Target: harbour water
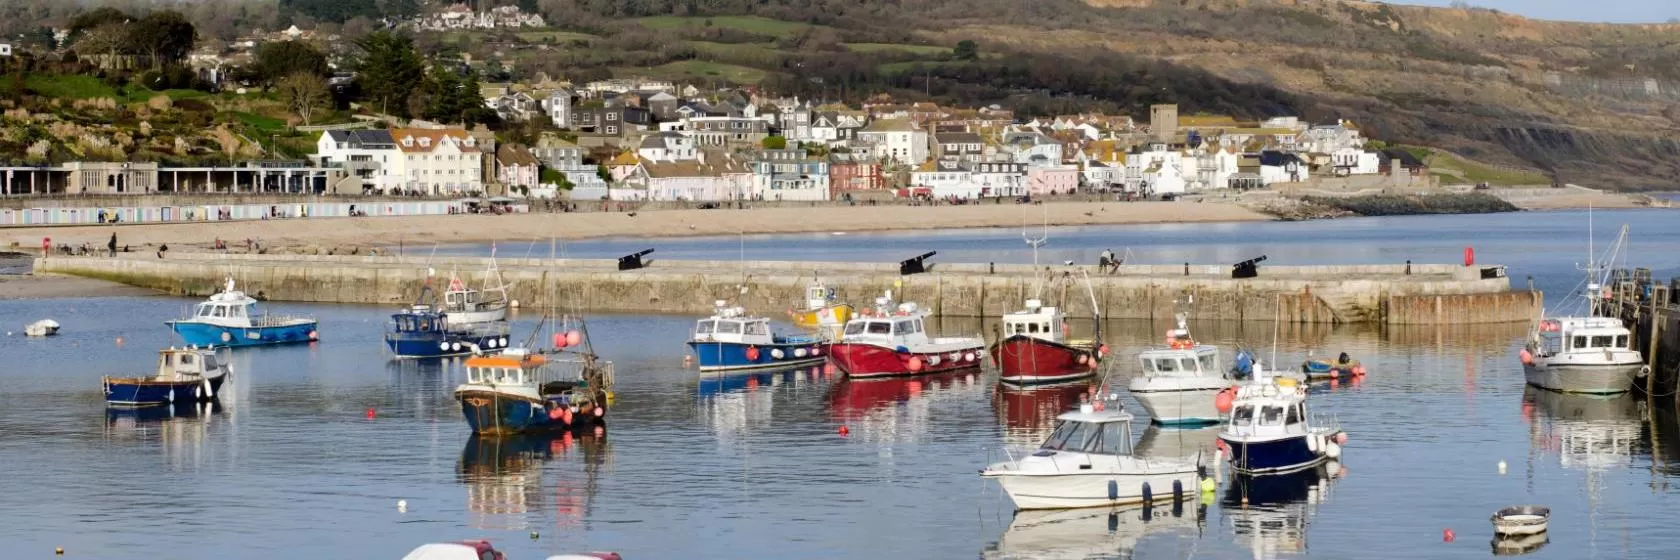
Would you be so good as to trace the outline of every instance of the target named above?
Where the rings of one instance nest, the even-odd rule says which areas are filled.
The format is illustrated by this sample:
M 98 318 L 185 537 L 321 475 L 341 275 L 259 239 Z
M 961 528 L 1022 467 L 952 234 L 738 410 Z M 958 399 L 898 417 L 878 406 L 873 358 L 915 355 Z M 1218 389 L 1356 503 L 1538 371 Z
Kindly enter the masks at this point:
M 592 316 L 590 328 L 600 353 L 617 363 L 617 399 L 605 438 L 482 440 L 471 438 L 449 393 L 464 376 L 455 363 L 393 362 L 381 351 L 380 334 L 391 309 L 369 306 L 275 304 L 320 316 L 323 341 L 315 345 L 238 350 L 220 409 L 197 417 L 154 420 L 107 414 L 99 393 L 99 376 L 147 372 L 170 333 L 161 323 L 191 301 L 153 297 L 0 301 L 0 395 L 0 546 L 0 558 L 42 558 L 59 545 L 73 558 L 397 558 L 421 542 L 486 537 L 518 560 L 584 549 L 618 550 L 630 558 L 975 558 L 1293 558 L 1481 558 L 1490 555 L 1488 514 L 1509 504 L 1538 503 L 1552 507 L 1550 540 L 1535 558 L 1671 558 L 1680 540 L 1666 529 L 1680 511 L 1673 478 L 1680 473 L 1680 429 L 1664 398 L 1588 398 L 1525 391 L 1515 354 L 1526 325 L 1397 329 L 1284 327 L 1276 333 L 1277 364 L 1347 351 L 1372 371 L 1362 384 L 1324 389 L 1313 397 L 1314 412 L 1335 415 L 1351 437 L 1340 477 L 1243 485 L 1227 479 L 1209 505 L 1157 509 L 1145 523 L 1140 510 L 1014 515 L 1006 496 L 975 473 L 1005 445 L 1034 445 L 1082 388 L 999 393 L 994 372 L 894 381 L 848 382 L 814 370 L 709 378 L 681 366 L 689 317 L 639 315 Z M 1498 217 L 1410 218 L 1342 234 L 1335 222 L 1243 225 L 1317 229 L 1318 243 L 1293 229 L 1269 230 L 1253 249 L 1296 264 L 1420 255 L 1414 260 L 1451 260 L 1466 244 L 1542 286 L 1573 287 L 1585 254 L 1585 213 L 1504 222 Z M 1133 228 L 1079 229 L 1045 247 L 1104 248 L 1178 246 L 1201 262 L 1248 254 L 1249 248 L 1220 249 L 1223 226 L 1192 226 L 1174 238 Z M 1636 222 L 1632 265 L 1659 268 L 1680 244 L 1680 227 L 1662 214 L 1599 212 L 1601 241 L 1623 222 Z M 1267 323 L 1192 323 L 1199 340 L 1272 352 L 1274 325 Z M 1111 323 L 1107 335 L 1123 370 L 1167 325 Z M 1139 449 L 1171 454 L 1210 446 L 1212 432 L 1142 429 Z M 767 239 L 760 250 L 774 254 L 792 247 L 837 261 L 859 248 Z M 64 334 L 45 340 L 21 337 L 21 325 L 44 316 L 60 321 Z M 646 240 L 573 243 L 569 250 L 607 252 Z M 940 323 L 946 333 L 991 332 L 977 321 Z M 731 240 L 712 239 L 706 258 L 727 258 Z M 931 235 L 986 246 L 982 232 Z M 1020 260 L 1021 247 L 975 248 Z M 532 332 L 538 317 L 522 314 L 514 332 Z M 701 240 L 657 240 L 662 248 Z M 855 234 L 848 244 L 880 246 Z

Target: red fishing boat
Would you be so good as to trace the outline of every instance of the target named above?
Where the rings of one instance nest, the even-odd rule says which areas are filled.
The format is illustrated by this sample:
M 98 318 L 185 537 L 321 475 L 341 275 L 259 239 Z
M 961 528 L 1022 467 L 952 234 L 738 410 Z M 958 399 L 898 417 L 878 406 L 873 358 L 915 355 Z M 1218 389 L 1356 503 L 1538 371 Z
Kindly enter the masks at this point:
M 1013 385 L 1034 385 L 1066 382 L 1093 376 L 1101 359 L 1106 355 L 1106 347 L 1096 340 L 1073 340 L 1068 337 L 1068 328 L 1063 315 L 1057 307 L 1044 307 L 1038 299 L 1028 299 L 1025 309 L 1004 315 L 1002 325 L 1004 338 L 990 348 L 991 357 L 1000 369 L 1000 382 Z
M 827 345 L 831 362 L 850 378 L 883 377 L 938 373 L 979 367 L 984 357 L 984 342 L 980 337 L 931 338 L 926 329 L 927 313 L 912 303 L 893 304 L 890 290 L 885 297 L 877 298 L 875 307 L 864 311 L 846 323 L 840 340 Z

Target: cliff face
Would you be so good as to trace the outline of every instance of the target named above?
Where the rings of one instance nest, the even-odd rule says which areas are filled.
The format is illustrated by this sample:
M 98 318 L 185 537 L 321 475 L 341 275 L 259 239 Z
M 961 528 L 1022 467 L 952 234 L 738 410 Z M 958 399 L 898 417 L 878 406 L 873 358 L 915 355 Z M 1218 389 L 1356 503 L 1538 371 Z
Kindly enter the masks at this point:
M 1272 86 L 1308 99 L 1307 117 L 1317 120 L 1349 118 L 1375 138 L 1437 146 L 1488 162 L 1549 172 L 1565 182 L 1626 189 L 1673 188 L 1680 183 L 1680 126 L 1680 64 L 1680 25 L 1618 25 L 1538 21 L 1485 9 L 1430 8 L 1332 0 L 1085 0 L 1114 32 L 1092 30 L 1081 38 L 1104 46 L 1202 68 L 1233 81 Z

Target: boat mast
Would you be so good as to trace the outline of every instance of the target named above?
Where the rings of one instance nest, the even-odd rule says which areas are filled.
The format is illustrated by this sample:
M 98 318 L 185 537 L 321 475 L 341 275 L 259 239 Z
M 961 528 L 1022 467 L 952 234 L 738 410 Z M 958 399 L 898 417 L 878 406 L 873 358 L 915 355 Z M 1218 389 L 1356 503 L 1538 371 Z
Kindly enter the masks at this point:
M 1044 214 L 1042 230 L 1040 236 L 1035 238 L 1028 235 L 1026 227 L 1025 209 L 1023 209 L 1023 221 L 1022 236 L 1024 241 L 1033 248 L 1034 261 L 1033 262 L 1035 271 L 1039 263 L 1039 258 L 1038 249 L 1047 242 L 1048 236 L 1048 206 L 1044 207 Z

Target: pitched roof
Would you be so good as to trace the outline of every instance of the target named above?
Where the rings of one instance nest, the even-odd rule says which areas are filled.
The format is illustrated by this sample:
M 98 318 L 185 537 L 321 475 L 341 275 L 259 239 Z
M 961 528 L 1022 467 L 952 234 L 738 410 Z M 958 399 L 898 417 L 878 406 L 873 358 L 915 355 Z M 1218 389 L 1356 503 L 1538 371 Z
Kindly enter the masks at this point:
M 540 163 L 530 152 L 526 147 L 515 144 L 502 144 L 497 149 L 496 157 L 498 162 L 502 165 L 535 166 Z
M 970 132 L 943 132 L 936 135 L 937 141 L 942 144 L 950 143 L 955 144 L 978 144 L 983 142 L 980 135 Z
M 917 130 L 914 124 L 907 119 L 878 119 L 873 121 L 863 128 L 861 132 L 905 132 Z
M 611 166 L 632 166 L 638 164 L 640 160 L 635 153 L 629 151 L 625 151 L 620 153 L 607 162 L 606 165 Z
M 473 140 L 466 130 L 458 128 L 444 129 L 395 128 L 390 131 L 391 136 L 395 139 L 398 147 L 405 152 L 425 153 L 433 151 L 439 146 L 443 144 L 446 138 L 455 143 L 462 152 L 480 152 L 476 140 Z M 406 145 L 402 141 L 407 138 L 413 138 L 413 142 Z

